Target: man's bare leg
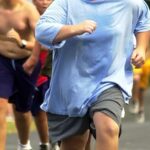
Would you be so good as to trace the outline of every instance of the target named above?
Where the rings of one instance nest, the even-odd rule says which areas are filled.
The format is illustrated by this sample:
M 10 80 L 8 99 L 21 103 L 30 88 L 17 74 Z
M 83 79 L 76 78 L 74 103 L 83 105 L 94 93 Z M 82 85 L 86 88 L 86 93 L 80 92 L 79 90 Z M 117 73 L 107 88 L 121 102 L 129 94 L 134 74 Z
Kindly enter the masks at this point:
M 91 150 L 90 146 L 91 144 L 91 138 L 92 136 L 89 130 L 89 135 L 88 140 L 86 144 L 85 150 Z
M 144 105 L 144 95 L 145 89 L 141 88 L 140 87 L 139 94 L 139 110 L 137 116 L 137 122 L 139 123 L 143 123 L 145 120 Z
M 134 79 L 132 91 L 132 101 L 130 102 L 132 102 L 129 108 L 129 112 L 134 113 L 132 114 L 137 114 L 139 110 L 139 91 L 140 93 L 139 89 L 140 91 L 139 87 L 140 79 L 141 74 L 137 73 L 134 74 Z
M 80 135 L 67 138 L 61 141 L 61 145 L 60 150 L 85 150 L 86 144 L 88 140 L 89 135 L 89 131 L 86 131 L 84 134 Z
M 26 145 L 28 143 L 30 131 L 31 119 L 31 113 L 29 111 L 24 113 L 22 112 L 20 112 L 16 111 L 14 105 L 13 107 L 15 119 L 15 122 L 18 134 L 20 141 L 21 144 Z
M 94 123 L 96 128 L 96 150 L 118 150 L 118 142 L 119 128 L 116 122 L 115 121 L 105 114 L 100 112 L 95 112 L 93 118 Z
M 39 111 L 37 115 L 34 117 L 36 128 L 37 128 L 41 143 L 48 143 L 49 142 L 48 133 L 48 127 L 47 116 L 45 112 L 41 110 L 42 111 Z
M 7 108 L 8 100 L 4 99 L 5 98 L 0 98 L 0 148 L 1 150 L 5 150 L 6 140 L 6 134 L 7 126 L 6 122 Z

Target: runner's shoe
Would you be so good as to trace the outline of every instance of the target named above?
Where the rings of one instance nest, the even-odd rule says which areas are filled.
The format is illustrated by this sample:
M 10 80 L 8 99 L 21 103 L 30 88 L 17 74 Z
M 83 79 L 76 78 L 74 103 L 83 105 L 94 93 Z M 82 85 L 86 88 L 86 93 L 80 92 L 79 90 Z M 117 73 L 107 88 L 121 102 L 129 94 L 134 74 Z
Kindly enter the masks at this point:
M 145 121 L 145 116 L 144 112 L 139 112 L 137 115 L 136 121 L 138 122 L 136 123 L 144 123 Z
M 48 144 L 41 144 L 39 145 L 40 149 L 38 150 L 50 150 L 50 145 Z
M 27 141 L 29 142 L 25 145 L 24 145 L 19 142 L 18 145 L 17 150 L 32 150 L 32 148 L 30 144 L 30 141 Z
M 50 150 L 60 150 L 58 143 L 54 143 L 56 144 L 52 144 Z

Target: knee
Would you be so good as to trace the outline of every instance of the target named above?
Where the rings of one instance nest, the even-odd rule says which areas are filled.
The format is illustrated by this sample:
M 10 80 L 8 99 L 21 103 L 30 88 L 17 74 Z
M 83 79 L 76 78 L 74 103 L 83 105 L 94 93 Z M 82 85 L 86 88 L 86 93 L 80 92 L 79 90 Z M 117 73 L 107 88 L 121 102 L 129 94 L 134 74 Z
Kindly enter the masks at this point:
M 95 120 L 94 125 L 95 123 L 96 131 L 96 137 L 98 136 L 102 138 L 102 137 L 106 137 L 113 138 L 117 136 L 118 138 L 119 132 L 119 127 L 117 123 L 111 118 L 102 114 L 102 117 L 99 118 Z
M 111 138 L 118 136 L 119 132 L 119 128 L 116 123 L 115 125 L 111 123 L 106 123 L 108 124 L 104 124 L 102 127 L 101 126 L 99 130 L 101 131 L 101 132 L 97 134 L 101 134 L 103 136 L 107 136 Z

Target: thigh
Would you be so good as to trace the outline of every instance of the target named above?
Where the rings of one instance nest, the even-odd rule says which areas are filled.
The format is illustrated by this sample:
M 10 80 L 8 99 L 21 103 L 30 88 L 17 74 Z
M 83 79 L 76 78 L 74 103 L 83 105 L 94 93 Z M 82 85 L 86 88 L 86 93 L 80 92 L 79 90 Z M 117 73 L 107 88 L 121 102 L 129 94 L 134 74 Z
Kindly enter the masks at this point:
M 82 134 L 69 137 L 70 138 L 66 138 L 61 141 L 61 150 L 85 150 L 86 146 L 86 145 L 88 142 L 89 134 L 89 130 L 88 130 Z
M 16 90 L 14 94 L 9 98 L 11 103 L 13 103 L 15 106 L 16 110 L 22 112 L 26 112 L 30 110 L 31 110 L 32 103 L 33 101 L 34 95 L 37 89 L 35 85 L 35 83 L 36 83 L 40 68 L 37 64 L 37 66 L 34 71 L 31 75 L 26 74 L 23 69 L 22 67 L 22 63 L 18 62 L 15 62 L 15 68 L 16 66 L 15 75 L 15 80 Z
M 49 86 L 49 80 L 45 82 L 38 87 L 38 91 L 35 92 L 35 94 L 32 105 L 31 110 L 33 116 L 36 116 L 39 111 L 41 111 L 40 105 L 42 104 L 44 99 L 45 93 Z
M 89 117 L 87 115 L 81 118 L 82 117 L 70 117 L 62 115 L 59 115 L 48 113 L 48 121 L 49 131 L 50 139 L 52 143 L 56 143 L 56 142 L 64 140 L 75 136 L 82 135 L 88 130 L 89 126 Z
M 142 72 L 141 77 L 139 83 L 140 88 L 145 89 L 148 87 L 149 81 L 150 69 L 150 65 L 145 63 L 142 68 Z
M 116 122 L 116 123 L 120 128 L 121 122 L 122 113 L 124 110 L 124 101 L 122 93 L 119 87 L 115 86 L 111 88 L 106 90 L 98 97 L 96 102 L 91 106 L 90 111 L 90 117 L 93 118 L 94 113 L 96 112 L 100 112 L 106 115 L 107 115 L 108 119 L 111 119 Z M 92 132 L 93 133 L 95 137 L 95 127 L 92 118 L 91 120 L 90 128 Z M 103 125 L 103 122 L 102 123 Z
M 90 115 L 93 116 L 94 112 L 98 112 L 98 111 L 102 112 L 106 114 L 110 117 L 119 125 L 121 124 L 121 118 L 122 112 L 124 108 L 124 101 L 122 93 L 119 87 L 115 86 L 106 90 L 98 97 L 96 102 L 91 106 L 90 111 Z
M 0 56 L 0 96 L 1 98 L 5 98 L 8 99 L 10 95 L 12 95 L 14 88 L 14 75 L 10 64 L 10 60 L 9 60 L 5 58 Z

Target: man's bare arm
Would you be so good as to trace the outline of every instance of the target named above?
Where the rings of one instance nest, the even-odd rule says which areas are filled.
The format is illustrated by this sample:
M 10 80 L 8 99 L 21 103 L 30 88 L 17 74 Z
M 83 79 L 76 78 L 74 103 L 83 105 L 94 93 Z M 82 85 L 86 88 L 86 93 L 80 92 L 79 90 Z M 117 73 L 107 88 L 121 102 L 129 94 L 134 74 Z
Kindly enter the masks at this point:
M 134 66 L 138 68 L 142 66 L 144 64 L 146 56 L 146 50 L 148 49 L 150 38 L 150 31 L 146 31 L 148 32 L 140 32 L 136 34 L 136 42 L 137 44 L 135 50 L 134 50 L 132 55 L 131 60 Z
M 32 4 L 28 2 L 23 2 L 25 3 L 24 7 L 26 8 L 24 8 L 28 13 L 28 17 L 27 15 L 28 21 L 27 19 L 29 26 L 29 27 L 33 34 L 33 37 L 29 40 L 25 41 L 27 42 L 26 48 L 32 50 L 33 50 L 33 49 L 35 42 L 34 31 L 35 33 L 35 27 L 37 23 L 37 22 L 39 19 L 40 15 L 35 6 Z
M 28 59 L 27 59 L 23 65 L 23 67 L 26 73 L 31 74 L 33 71 L 39 59 L 39 57 L 41 49 L 41 46 L 36 40 L 35 45 L 33 49 L 32 53 Z
M 96 28 L 96 22 L 92 20 L 86 20 L 78 24 L 74 25 L 65 25 L 61 28 L 60 33 L 59 31 L 55 38 L 53 42 L 54 44 L 57 43 L 61 42 L 63 40 L 67 39 L 76 35 L 80 35 L 86 33 L 87 33 L 91 34 Z

